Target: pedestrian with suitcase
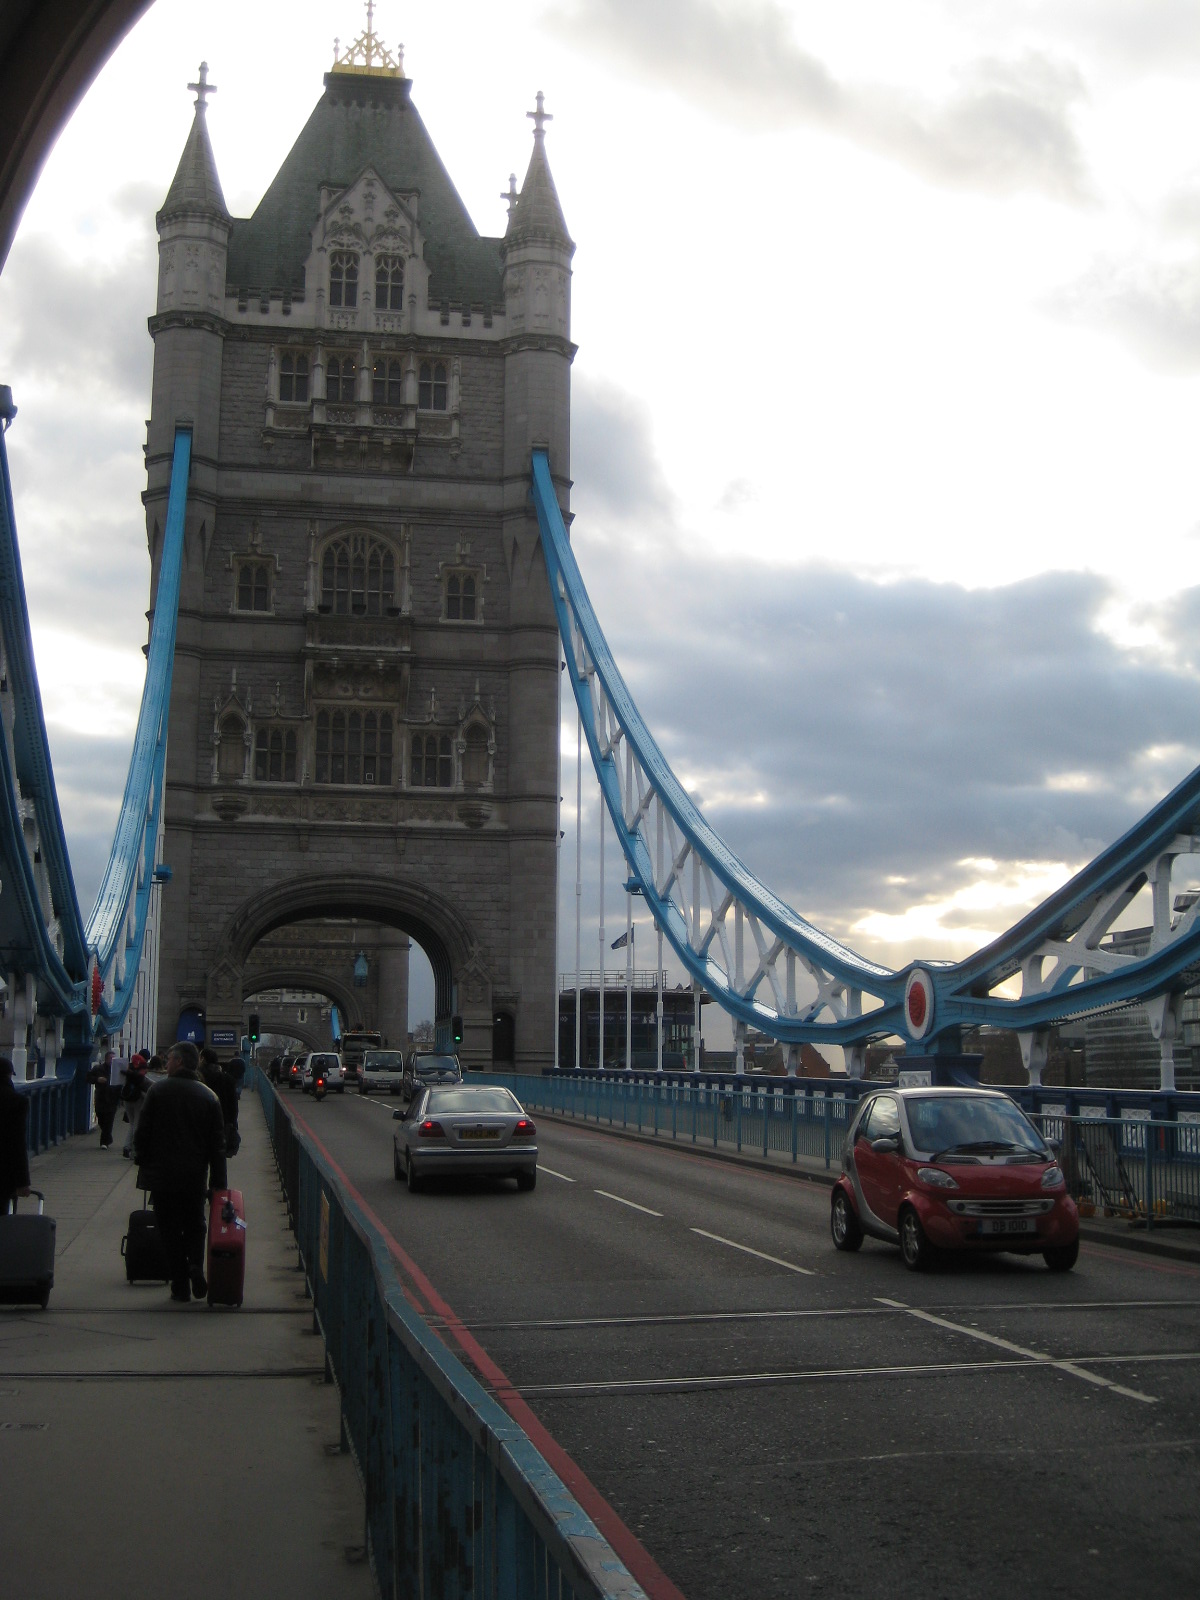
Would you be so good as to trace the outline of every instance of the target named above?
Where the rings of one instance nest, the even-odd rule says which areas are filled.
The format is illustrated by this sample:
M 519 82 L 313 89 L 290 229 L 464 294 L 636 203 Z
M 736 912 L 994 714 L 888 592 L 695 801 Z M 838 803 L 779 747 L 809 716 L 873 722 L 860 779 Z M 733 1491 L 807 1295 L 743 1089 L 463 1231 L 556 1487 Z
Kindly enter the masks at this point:
M 148 1189 L 167 1253 L 172 1300 L 183 1302 L 207 1296 L 208 1286 L 204 1271 L 207 1236 L 204 1208 L 206 1194 L 226 1188 L 225 1123 L 220 1101 L 200 1078 L 198 1050 L 191 1042 L 182 1041 L 172 1045 L 167 1058 L 167 1078 L 152 1088 L 145 1098 L 135 1137 L 135 1157 L 140 1165 L 139 1185 Z
M 16 1090 L 14 1083 L 15 1070 L 9 1057 L 0 1057 L 0 1215 L 7 1213 L 10 1202 L 19 1196 L 29 1196 L 30 1174 L 28 1157 L 27 1128 L 29 1103 L 26 1097 Z

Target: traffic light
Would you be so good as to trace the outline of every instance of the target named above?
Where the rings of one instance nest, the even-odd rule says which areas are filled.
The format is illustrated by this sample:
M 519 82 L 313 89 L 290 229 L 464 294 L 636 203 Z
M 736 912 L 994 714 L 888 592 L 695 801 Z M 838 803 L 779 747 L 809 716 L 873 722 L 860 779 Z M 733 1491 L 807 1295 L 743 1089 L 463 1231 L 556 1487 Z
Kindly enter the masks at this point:
M 461 1015 L 454 1014 L 451 1020 L 452 1037 L 455 1045 L 460 1045 L 463 1040 L 463 1024 Z
M 260 1021 L 259 1014 L 255 1013 L 250 1013 L 248 1020 L 248 1035 L 249 1039 L 252 1044 L 257 1044 L 260 1037 Z

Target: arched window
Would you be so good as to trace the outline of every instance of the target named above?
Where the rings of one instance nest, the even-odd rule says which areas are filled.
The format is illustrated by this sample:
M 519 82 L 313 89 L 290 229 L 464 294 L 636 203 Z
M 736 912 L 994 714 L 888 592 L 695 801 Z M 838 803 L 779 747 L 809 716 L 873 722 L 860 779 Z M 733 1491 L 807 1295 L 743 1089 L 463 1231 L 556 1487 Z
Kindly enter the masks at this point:
M 364 533 L 354 533 L 337 539 L 327 546 L 322 556 L 320 607 L 337 615 L 381 616 L 395 610 L 397 558 L 392 548 Z
M 377 310 L 400 311 L 403 306 L 404 278 L 404 259 L 400 256 L 381 256 L 376 258 L 375 305 Z
M 331 355 L 328 359 L 326 373 L 326 396 L 328 401 L 336 403 L 352 403 L 355 399 L 355 395 L 357 368 L 355 358 L 348 355 Z
M 279 371 L 279 399 L 281 403 L 306 403 L 308 399 L 309 371 L 309 364 L 307 355 L 284 354 L 281 359 Z
M 255 752 L 255 780 L 262 782 L 294 782 L 296 778 L 296 734 L 294 730 L 261 727 L 257 730 Z
M 414 787 L 434 787 L 449 788 L 453 786 L 453 761 L 451 741 L 449 735 L 423 734 L 414 734 L 412 740 L 412 754 L 410 776 L 410 784 Z
M 320 783 L 363 785 L 390 785 L 392 780 L 393 746 L 393 719 L 390 712 L 322 710 L 317 714 L 315 782 Z
M 419 408 L 423 410 L 443 411 L 447 409 L 448 392 L 447 369 L 444 362 L 425 362 L 419 364 Z
M 462 762 L 463 789 L 478 789 L 487 785 L 489 774 L 488 731 L 479 722 L 473 722 L 466 730 L 464 737 L 464 746 Z
M 230 713 L 223 718 L 220 724 L 218 754 L 218 776 L 223 781 L 237 781 L 243 778 L 245 771 L 244 723 L 236 713 Z
M 476 599 L 476 574 L 472 571 L 452 570 L 445 575 L 445 616 L 447 620 L 475 621 L 477 616 Z
M 355 308 L 357 304 L 359 263 L 357 253 L 345 251 L 334 251 L 330 259 L 330 280 L 329 303 L 331 307 Z
M 381 357 L 375 361 L 373 369 L 372 400 L 374 404 L 398 407 L 403 404 L 403 363 L 398 359 L 385 359 Z

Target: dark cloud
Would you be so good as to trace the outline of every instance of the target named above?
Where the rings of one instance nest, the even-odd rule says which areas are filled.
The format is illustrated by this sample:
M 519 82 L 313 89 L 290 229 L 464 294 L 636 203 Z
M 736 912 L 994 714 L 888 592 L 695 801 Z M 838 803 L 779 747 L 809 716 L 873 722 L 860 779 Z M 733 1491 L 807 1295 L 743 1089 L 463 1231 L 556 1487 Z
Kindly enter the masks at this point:
M 771 2 L 725 9 L 709 0 L 681 0 L 669 6 L 641 4 L 639 0 L 576 0 L 551 16 L 550 24 L 565 40 L 601 50 L 709 110 L 748 127 L 775 128 L 813 123 L 886 157 L 900 161 L 931 181 L 1001 195 L 1030 189 L 1068 202 L 1090 198 L 1090 183 L 1070 114 L 1085 91 L 1082 79 L 1074 66 L 1032 50 L 1010 60 L 984 60 L 963 71 L 957 92 L 939 105 L 896 87 L 839 82 L 818 58 L 797 43 L 789 14 Z
M 672 499 L 654 454 L 650 433 L 651 421 L 647 409 L 628 392 L 603 383 L 576 378 L 572 390 L 571 441 L 573 478 L 579 483 L 582 502 L 593 514 L 648 515 L 657 518 L 669 513 Z
M 1112 592 L 1104 580 L 1085 574 L 1054 574 L 983 592 L 917 581 L 882 586 L 842 572 L 731 563 L 659 550 L 639 553 L 637 592 L 670 596 L 670 605 L 632 603 L 626 571 L 605 540 L 603 561 L 591 561 L 586 524 L 580 519 L 572 536 L 599 618 L 639 708 L 677 774 L 698 774 L 700 804 L 711 824 L 755 874 L 803 915 L 861 947 L 850 928 L 871 910 L 893 913 L 952 894 L 980 876 L 971 860 L 994 858 L 1001 876 L 1017 862 L 1081 864 L 1126 830 L 1200 758 L 1194 715 L 1197 681 L 1183 647 L 1200 616 L 1200 588 L 1179 597 L 1157 619 L 1180 664 L 1116 649 L 1096 624 Z M 595 828 L 586 829 L 585 914 L 595 916 Z

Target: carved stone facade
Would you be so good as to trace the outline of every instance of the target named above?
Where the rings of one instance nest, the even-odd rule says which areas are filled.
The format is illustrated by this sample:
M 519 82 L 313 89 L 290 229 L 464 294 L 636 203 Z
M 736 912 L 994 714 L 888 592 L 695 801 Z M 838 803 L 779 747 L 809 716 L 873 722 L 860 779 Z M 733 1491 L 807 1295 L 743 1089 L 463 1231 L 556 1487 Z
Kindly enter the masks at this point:
M 192 427 L 193 459 L 170 722 L 164 858 L 174 875 L 164 895 L 159 1012 L 164 1044 L 184 1009 L 204 1008 L 209 1027 L 241 1027 L 250 984 L 314 977 L 321 950 L 303 952 L 287 930 L 331 918 L 370 922 L 421 944 L 434 968 L 439 1024 L 462 1014 L 468 1064 L 491 1065 L 494 1037 L 514 1038 L 516 1064 L 536 1070 L 554 1056 L 558 639 L 528 486 L 532 447 L 546 447 L 565 502 L 569 480 L 570 244 L 546 161 L 540 101 L 531 162 L 502 239 L 479 236 L 446 176 L 401 75 L 364 74 L 342 61 L 325 78 L 325 92 L 252 218 L 228 216 L 208 139 L 203 73 L 193 129 L 162 212 L 146 509 L 155 585 L 175 427 Z M 325 991 L 333 998 L 345 975 L 329 971 Z

